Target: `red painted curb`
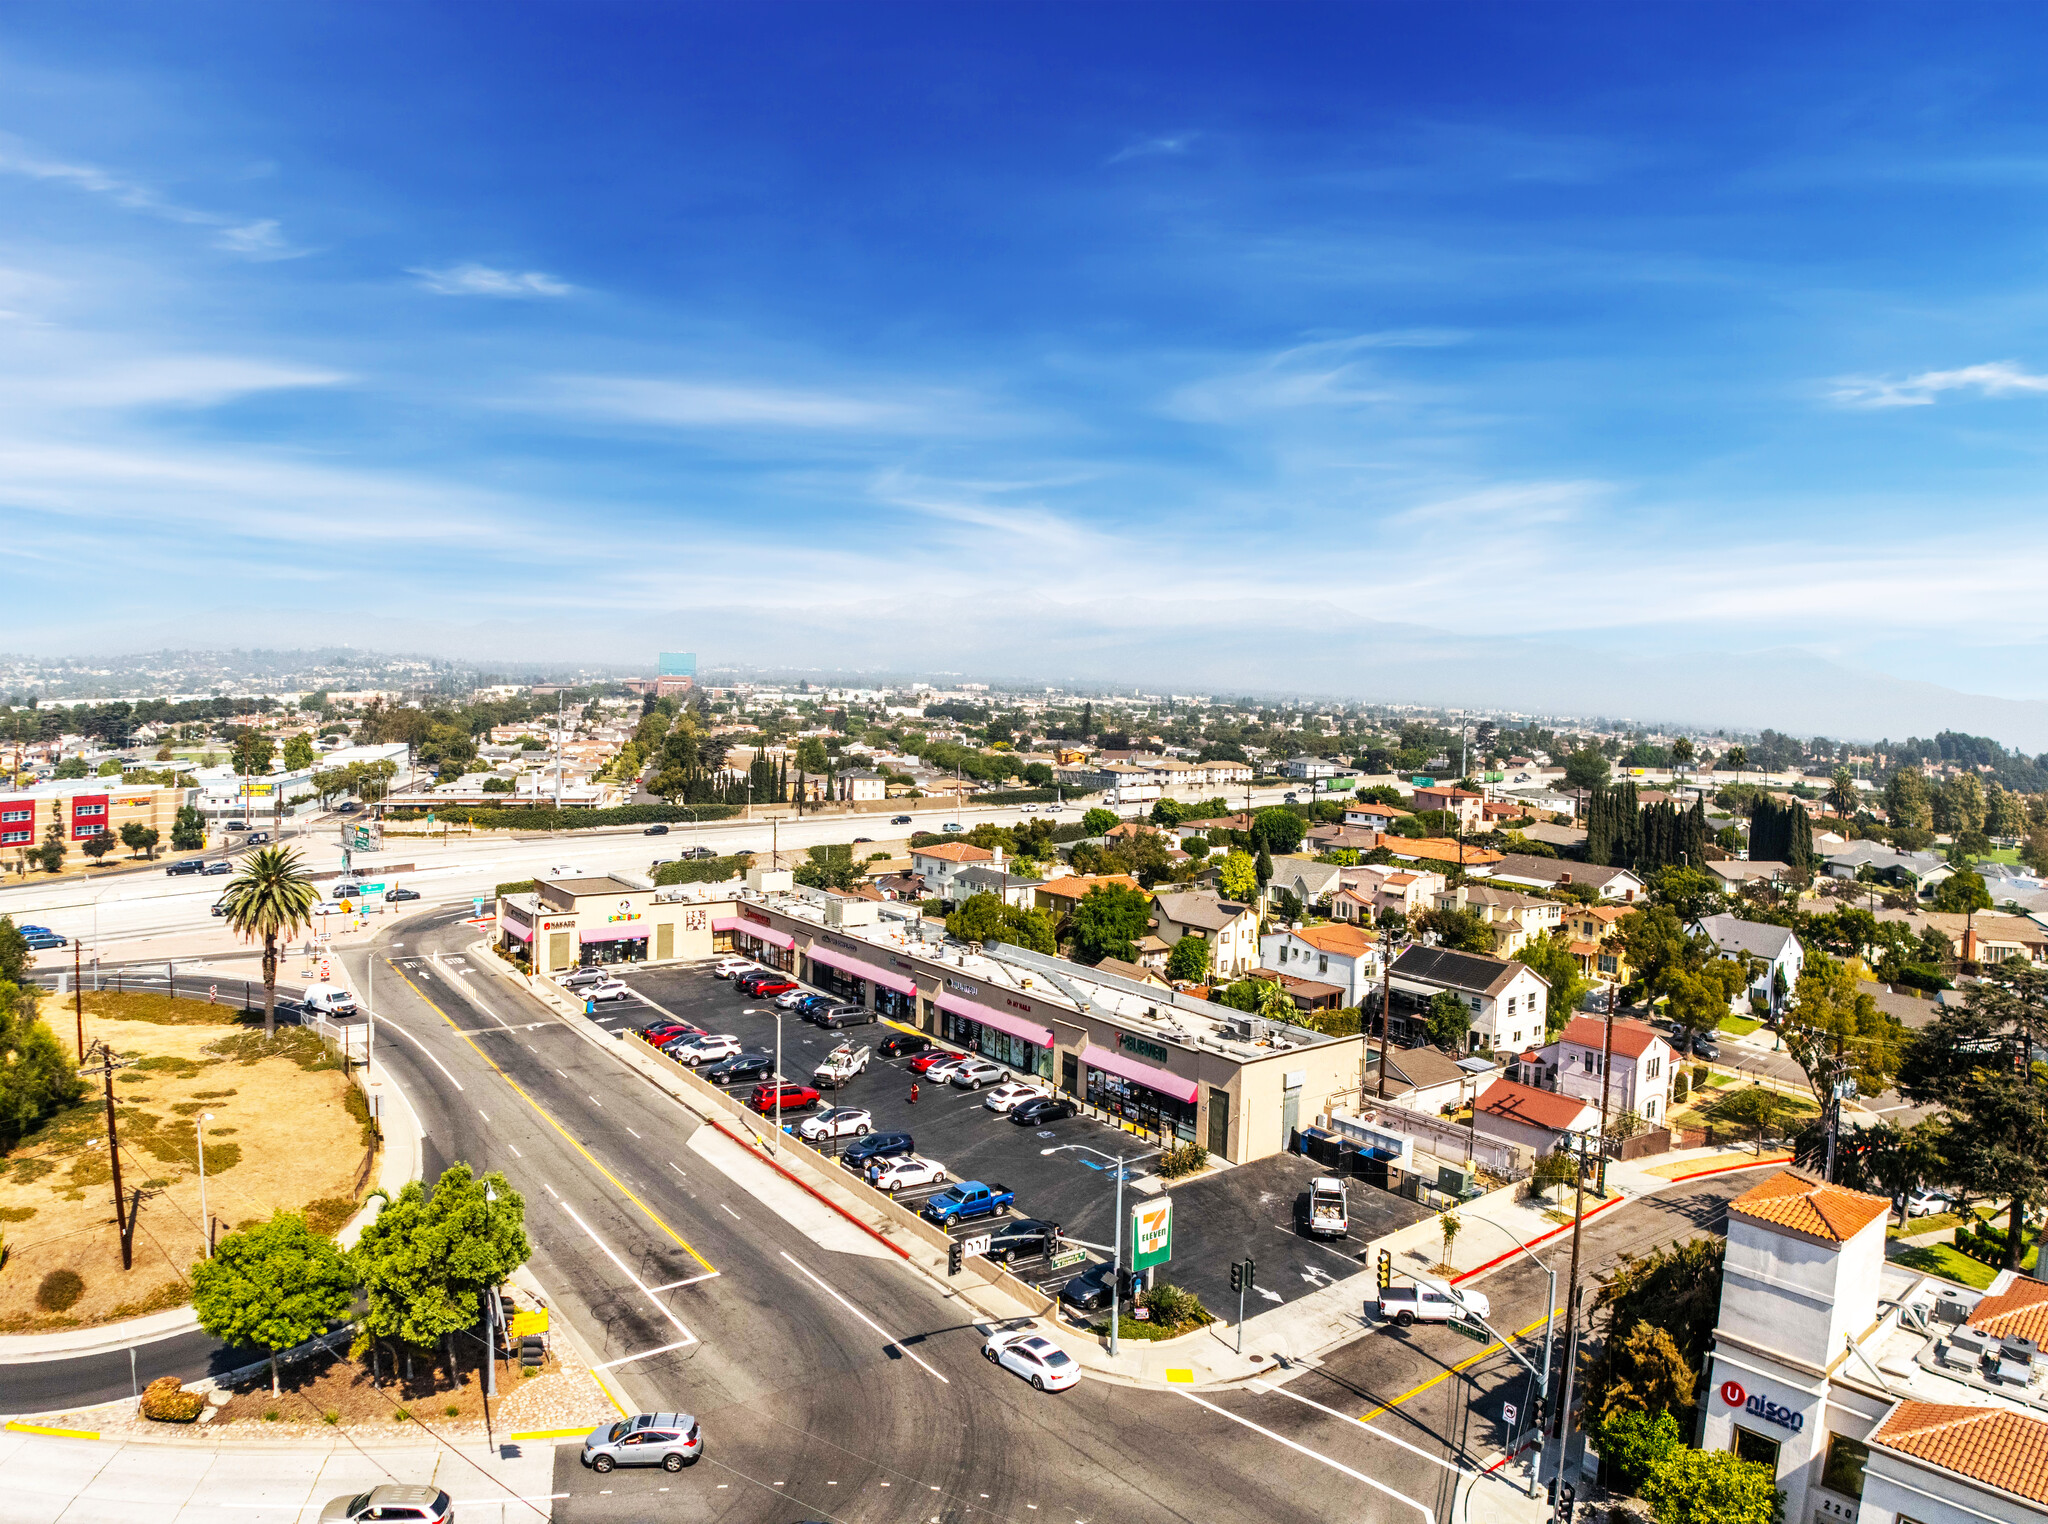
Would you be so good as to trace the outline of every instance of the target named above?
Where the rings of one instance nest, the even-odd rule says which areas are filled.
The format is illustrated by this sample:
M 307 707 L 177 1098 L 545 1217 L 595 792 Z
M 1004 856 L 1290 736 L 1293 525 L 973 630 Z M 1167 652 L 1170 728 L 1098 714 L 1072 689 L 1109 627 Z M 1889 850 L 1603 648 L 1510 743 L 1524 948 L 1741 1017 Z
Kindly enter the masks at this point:
M 862 1220 L 852 1214 L 761 1151 L 750 1140 L 734 1134 L 714 1118 L 706 1116 L 706 1122 L 728 1138 L 753 1151 L 762 1162 L 849 1222 L 860 1228 L 907 1261 L 911 1258 L 906 1250 Z
M 1452 1278 L 1450 1284 L 1455 1285 L 1498 1266 L 1520 1253 L 1521 1249 L 1512 1249 L 1483 1264 Z M 1609 1209 L 1623 1204 L 1629 1198 L 1617 1196 L 1584 1213 L 1578 1220 L 1581 1224 Z M 1549 1241 L 1571 1230 L 1572 1224 L 1565 1224 L 1527 1242 L 1526 1247 L 1532 1248 Z

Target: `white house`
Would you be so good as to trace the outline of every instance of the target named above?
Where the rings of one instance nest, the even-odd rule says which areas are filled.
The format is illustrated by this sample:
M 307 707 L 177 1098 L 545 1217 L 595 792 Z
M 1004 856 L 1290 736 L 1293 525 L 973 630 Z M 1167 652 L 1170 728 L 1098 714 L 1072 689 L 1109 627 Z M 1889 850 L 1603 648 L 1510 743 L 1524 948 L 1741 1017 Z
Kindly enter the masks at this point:
M 1259 945 L 1262 966 L 1295 977 L 1340 986 L 1344 991 L 1342 1005 L 1357 1006 L 1377 987 L 1380 971 L 1378 941 L 1367 932 L 1353 925 L 1330 923 L 1324 925 L 1265 935 Z
M 1657 1031 L 1643 1023 L 1619 1018 L 1613 1023 L 1611 1084 L 1602 1067 L 1606 1052 L 1606 1024 L 1603 1019 L 1579 1015 L 1568 1022 L 1556 1041 L 1541 1049 L 1545 1087 L 1599 1105 L 1605 1087 L 1611 1116 L 1630 1109 L 1655 1126 L 1668 1115 L 1674 1056 L 1668 1043 Z
M 1725 956 L 1749 964 L 1754 972 L 1747 992 L 1753 1009 L 1760 1012 L 1778 1008 L 1785 1002 L 1774 999 L 1773 991 L 1780 983 L 1788 996 L 1794 990 L 1803 967 L 1803 948 L 1798 939 L 1788 928 L 1744 920 L 1727 913 L 1704 917 L 1697 925 Z
M 1479 1094 L 1474 1103 L 1473 1130 L 1478 1134 L 1548 1154 L 1568 1136 L 1598 1132 L 1598 1107 L 1573 1097 L 1499 1078 Z
M 956 892 L 956 879 L 964 869 L 975 866 L 1000 868 L 1003 860 L 1001 849 L 980 848 L 963 841 L 945 841 L 911 849 L 912 871 L 921 876 L 929 893 L 935 897 L 950 900 L 961 897 Z
M 1600 899 L 1632 903 L 1642 898 L 1645 885 L 1631 870 L 1521 854 L 1507 854 L 1497 862 L 1474 869 L 1475 876 L 1483 876 L 1494 882 L 1544 889 L 1559 889 L 1575 885 L 1591 887 Z
M 1259 958 L 1259 917 L 1255 906 L 1223 900 L 1217 895 L 1192 892 L 1169 892 L 1156 895 L 1153 902 L 1153 930 L 1169 948 L 1187 934 L 1202 937 L 1211 943 L 1210 976 L 1219 979 L 1236 979 L 1250 970 Z
M 1410 1040 L 1424 1035 L 1433 997 L 1448 989 L 1467 1005 L 1472 1020 L 1466 1045 L 1471 1052 L 1501 1050 L 1515 1052 L 1544 1037 L 1548 983 L 1521 962 L 1439 948 L 1409 946 L 1395 960 L 1389 973 L 1392 1035 Z

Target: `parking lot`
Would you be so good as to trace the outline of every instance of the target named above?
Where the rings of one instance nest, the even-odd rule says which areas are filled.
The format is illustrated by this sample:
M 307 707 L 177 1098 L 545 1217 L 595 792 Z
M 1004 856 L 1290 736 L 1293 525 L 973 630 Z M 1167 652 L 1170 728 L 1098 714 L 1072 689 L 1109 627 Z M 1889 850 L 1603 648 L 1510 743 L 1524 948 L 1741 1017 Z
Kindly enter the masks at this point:
M 1125 1157 L 1125 1208 L 1164 1188 L 1150 1169 L 1151 1145 L 1100 1121 L 1080 1115 L 1039 1128 L 1021 1127 L 983 1105 L 986 1095 L 922 1080 L 907 1068 L 908 1059 L 873 1056 L 867 1070 L 809 1110 L 846 1105 L 871 1112 L 874 1131 L 913 1133 L 918 1154 L 944 1165 L 949 1181 L 976 1180 L 1006 1186 L 1016 1194 L 1013 1215 L 1052 1222 L 1071 1240 L 1107 1247 L 1112 1241 L 1118 1158 Z M 1414 1204 L 1354 1182 L 1351 1194 L 1351 1233 L 1343 1240 L 1312 1240 L 1298 1230 L 1297 1207 L 1318 1167 L 1304 1158 L 1278 1155 L 1175 1187 L 1174 1258 L 1154 1276 L 1195 1290 L 1212 1311 L 1235 1318 L 1235 1298 L 1228 1290 L 1230 1262 L 1249 1256 L 1256 1261 L 1258 1290 L 1246 1313 L 1267 1310 L 1367 1268 L 1358 1258 L 1367 1241 L 1427 1214 Z M 666 1014 L 771 1053 L 777 1037 L 773 1002 L 747 999 L 704 966 L 661 965 L 616 970 L 638 998 L 600 1006 L 596 1022 L 609 1031 L 628 1031 Z M 843 1042 L 873 1048 L 906 1028 L 883 1022 L 830 1033 L 784 1012 L 782 1071 L 790 1082 L 807 1083 L 815 1066 Z M 1024 1278 L 1054 1289 L 1081 1266 L 1055 1273 L 1040 1259 L 1019 1260 L 1012 1268 Z M 898 1199 L 913 1209 L 941 1186 L 907 1188 Z M 956 1226 L 955 1237 L 984 1232 L 990 1218 Z M 813 1145 L 832 1154 L 854 1141 L 849 1137 Z M 744 1100 L 754 1086 L 747 1081 L 724 1087 Z M 908 1096 L 914 1080 L 921 1094 L 914 1105 Z

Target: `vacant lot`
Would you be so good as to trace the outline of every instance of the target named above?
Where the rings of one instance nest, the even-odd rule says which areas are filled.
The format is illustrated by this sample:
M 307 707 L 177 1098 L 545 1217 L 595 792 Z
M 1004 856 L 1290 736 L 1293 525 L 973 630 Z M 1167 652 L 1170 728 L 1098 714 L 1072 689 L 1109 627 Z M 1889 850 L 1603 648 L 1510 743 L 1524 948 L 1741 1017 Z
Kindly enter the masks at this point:
M 94 1075 L 85 1103 L 53 1118 L 9 1153 L 0 1172 L 0 1212 L 9 1254 L 0 1274 L 0 1332 L 26 1332 L 88 1325 L 184 1305 L 189 1296 L 186 1271 L 203 1250 L 195 1117 L 210 1112 L 205 1128 L 207 1208 L 223 1233 L 286 1208 L 306 1210 L 315 1227 L 332 1232 L 352 1215 L 368 1147 L 358 1095 L 312 1033 L 285 1026 L 266 1049 L 259 1016 L 251 1023 L 236 1009 L 153 994 L 101 992 L 85 995 L 85 1039 L 103 1038 L 125 1061 L 114 1083 L 124 1189 L 131 1204 L 140 1190 L 132 1270 L 123 1272 L 111 1187 L 103 1081 Z M 72 1003 L 44 997 L 43 1013 L 68 1047 L 76 1043 Z

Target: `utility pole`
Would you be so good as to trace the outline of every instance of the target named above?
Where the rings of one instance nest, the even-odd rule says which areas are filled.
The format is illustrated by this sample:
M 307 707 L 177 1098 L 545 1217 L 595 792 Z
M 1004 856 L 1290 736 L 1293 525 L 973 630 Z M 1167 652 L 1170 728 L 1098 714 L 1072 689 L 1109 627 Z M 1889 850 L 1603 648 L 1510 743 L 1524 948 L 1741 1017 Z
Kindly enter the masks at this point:
M 81 966 L 82 951 L 80 943 L 74 939 L 74 1000 L 77 1025 L 77 1041 L 80 1065 L 85 1062 L 85 1043 L 83 1032 Z
M 1392 945 L 1392 935 L 1390 930 L 1383 929 L 1382 936 L 1383 976 L 1382 1005 L 1380 1027 L 1380 1056 L 1378 1082 L 1378 1098 L 1384 1100 L 1386 1096 L 1389 1061 L 1389 1041 Z
M 1125 1169 L 1123 1153 L 1120 1149 L 1116 1167 L 1116 1181 L 1115 1228 L 1113 1240 L 1112 1314 L 1110 1336 L 1110 1353 L 1113 1359 L 1119 1355 L 1120 1338 L 1122 1276 L 1121 1257 L 1123 1216 L 1122 1212 L 1123 1184 Z
M 97 1067 L 90 1069 L 81 1068 L 81 1073 L 97 1073 L 104 1076 L 107 1131 L 117 1230 L 119 1234 L 124 1271 L 132 1268 L 132 1247 L 128 1214 L 124 1206 L 113 1085 L 114 1069 L 126 1066 L 103 1041 L 95 1039 L 91 1055 L 99 1060 Z
M 1563 1470 L 1565 1444 L 1570 1428 L 1569 1415 L 1573 1392 L 1578 1333 L 1577 1320 L 1580 1296 L 1579 1281 L 1581 1257 L 1581 1225 L 1584 1214 L 1584 1182 L 1585 1164 L 1582 1134 L 1576 1138 L 1578 1161 L 1575 1189 L 1575 1208 L 1572 1235 L 1572 1248 L 1566 1300 L 1566 1326 L 1564 1335 L 1565 1363 L 1560 1401 L 1555 1414 L 1555 1432 L 1559 1440 L 1559 1472 Z

